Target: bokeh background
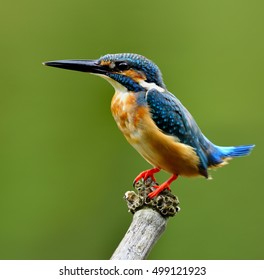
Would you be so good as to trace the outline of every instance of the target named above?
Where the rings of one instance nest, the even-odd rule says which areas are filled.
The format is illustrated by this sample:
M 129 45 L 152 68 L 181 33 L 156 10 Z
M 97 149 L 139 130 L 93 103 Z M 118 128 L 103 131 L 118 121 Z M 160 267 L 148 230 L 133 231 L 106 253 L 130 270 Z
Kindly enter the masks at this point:
M 210 181 L 202 179 L 180 179 L 172 185 L 173 191 L 180 199 L 181 212 L 174 218 L 170 220 L 166 231 L 151 253 L 148 259 L 264 259 L 264 201 L 263 172 L 264 141 L 263 115 L 264 31 L 263 0 L 246 0 L 132 1 L 109 1 L 15 0 L 2 2 L 0 14 L 0 57 L 0 133 L 0 259 L 109 259 L 130 224 L 132 216 L 127 209 L 122 197 L 127 190 L 132 190 L 132 182 L 137 173 L 150 167 L 126 141 L 119 131 L 111 115 L 110 106 L 113 90 L 107 82 L 95 76 L 42 66 L 43 61 L 59 59 L 96 58 L 107 53 L 131 52 L 143 54 L 157 63 L 161 69 L 168 89 L 176 95 L 194 116 L 208 138 L 220 145 L 257 144 L 250 157 L 233 160 L 228 166 L 212 173 L 214 179 Z M 157 177 L 160 183 L 168 178 L 168 174 L 160 173 Z

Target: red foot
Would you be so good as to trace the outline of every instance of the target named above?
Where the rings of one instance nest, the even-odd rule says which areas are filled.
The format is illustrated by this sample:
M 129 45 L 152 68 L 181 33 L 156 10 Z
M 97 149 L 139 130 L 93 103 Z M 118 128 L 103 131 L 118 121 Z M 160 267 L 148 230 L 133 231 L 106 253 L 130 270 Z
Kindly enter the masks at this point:
M 156 180 L 154 176 L 154 174 L 160 171 L 160 168 L 154 168 L 147 170 L 140 173 L 135 179 L 133 183 L 134 186 L 140 179 L 143 179 L 145 181 L 149 176 L 155 183 L 156 181 Z
M 173 174 L 169 179 L 159 186 L 156 187 L 158 188 L 154 191 L 148 194 L 148 196 L 151 200 L 152 199 L 156 196 L 161 192 L 166 189 L 170 190 L 170 186 L 172 182 L 178 178 L 178 175 Z

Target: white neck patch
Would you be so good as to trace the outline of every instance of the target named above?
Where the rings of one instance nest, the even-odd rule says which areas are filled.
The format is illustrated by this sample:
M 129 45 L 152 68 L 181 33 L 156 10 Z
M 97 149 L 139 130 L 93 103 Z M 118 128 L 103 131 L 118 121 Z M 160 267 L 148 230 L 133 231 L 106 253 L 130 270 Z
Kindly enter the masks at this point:
M 143 80 L 142 79 L 139 83 L 142 87 L 148 90 L 155 89 L 159 91 L 160 92 L 164 92 L 165 90 L 161 87 L 157 85 L 154 83 L 149 83 Z

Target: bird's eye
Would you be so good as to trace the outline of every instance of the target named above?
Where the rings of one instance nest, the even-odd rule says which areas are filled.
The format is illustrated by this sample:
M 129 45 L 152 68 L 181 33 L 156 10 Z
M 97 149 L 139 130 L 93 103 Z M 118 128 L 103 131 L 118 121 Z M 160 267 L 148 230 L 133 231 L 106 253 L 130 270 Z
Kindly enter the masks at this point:
M 127 62 L 121 61 L 123 62 L 120 62 L 116 63 L 116 68 L 122 71 L 127 70 L 130 68 Z

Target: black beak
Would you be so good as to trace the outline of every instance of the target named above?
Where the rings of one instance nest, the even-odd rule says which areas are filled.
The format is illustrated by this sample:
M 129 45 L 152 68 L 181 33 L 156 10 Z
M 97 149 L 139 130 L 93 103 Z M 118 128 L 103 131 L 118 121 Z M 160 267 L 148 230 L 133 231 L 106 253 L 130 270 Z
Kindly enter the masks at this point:
M 93 73 L 98 74 L 104 74 L 108 71 L 107 70 L 106 66 L 102 65 L 99 64 L 101 63 L 97 60 L 59 60 L 55 61 L 50 61 L 42 63 L 44 64 L 44 65 L 53 67 L 66 69 L 71 70 Z

